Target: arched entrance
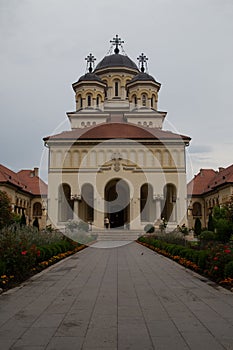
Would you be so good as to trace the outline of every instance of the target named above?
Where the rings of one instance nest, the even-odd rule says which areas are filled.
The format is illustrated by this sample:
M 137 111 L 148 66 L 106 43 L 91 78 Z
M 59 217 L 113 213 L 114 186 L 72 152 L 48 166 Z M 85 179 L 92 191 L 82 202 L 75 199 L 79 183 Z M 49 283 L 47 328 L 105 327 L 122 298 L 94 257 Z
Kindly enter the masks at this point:
M 155 203 L 153 200 L 153 189 L 151 185 L 151 184 L 146 183 L 142 185 L 140 189 L 140 206 L 141 222 L 151 222 L 153 223 L 155 219 L 156 208 L 155 207 Z
M 73 219 L 73 202 L 71 199 L 71 189 L 69 185 L 65 183 L 63 183 L 59 186 L 58 193 L 58 220 L 61 222 L 65 222 L 71 219 Z
M 166 221 L 175 222 L 176 220 L 176 207 L 177 193 L 176 186 L 172 184 L 166 184 L 164 188 L 164 199 L 165 201 L 163 210 L 162 215 L 162 217 L 164 217 Z
M 81 191 L 81 201 L 79 205 L 79 218 L 85 222 L 93 222 L 94 220 L 94 190 L 92 185 L 88 183 L 87 183 L 83 185 Z
M 129 212 L 130 208 L 130 193 L 128 184 L 124 180 L 120 179 L 113 179 L 106 184 L 105 191 L 105 217 L 108 217 L 110 222 L 110 228 L 123 228 L 129 225 L 130 216 Z

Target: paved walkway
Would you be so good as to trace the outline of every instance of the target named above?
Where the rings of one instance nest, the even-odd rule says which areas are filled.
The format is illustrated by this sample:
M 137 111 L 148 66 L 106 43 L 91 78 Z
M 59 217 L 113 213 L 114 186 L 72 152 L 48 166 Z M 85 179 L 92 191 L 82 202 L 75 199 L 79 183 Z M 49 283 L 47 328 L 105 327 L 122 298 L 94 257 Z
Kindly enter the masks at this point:
M 21 287 L 10 291 L 0 296 L 0 349 L 29 350 L 41 350 L 110 349 L 122 349 L 145 350 L 149 349 L 178 350 L 190 349 L 197 350 L 208 350 L 233 349 L 233 294 L 221 288 L 215 288 L 175 263 L 136 243 L 108 249 L 90 247 L 63 261 L 36 276 Z

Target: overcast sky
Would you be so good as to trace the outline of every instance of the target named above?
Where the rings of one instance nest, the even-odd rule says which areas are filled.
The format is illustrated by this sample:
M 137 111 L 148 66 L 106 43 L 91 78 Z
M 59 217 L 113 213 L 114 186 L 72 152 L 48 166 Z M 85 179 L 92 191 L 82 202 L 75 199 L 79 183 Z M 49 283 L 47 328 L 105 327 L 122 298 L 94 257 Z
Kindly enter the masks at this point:
M 66 112 L 75 110 L 75 100 L 71 84 L 84 74 L 86 67 L 85 58 L 91 51 L 99 61 L 104 57 L 110 48 L 109 42 L 117 33 L 125 41 L 124 48 L 128 56 L 136 62 L 139 54 L 143 51 L 148 57 L 149 73 L 162 84 L 159 96 L 159 110 L 167 111 L 167 122 L 164 127 L 191 137 L 192 141 L 188 150 L 189 178 L 201 168 L 212 168 L 216 169 L 220 166 L 227 166 L 233 163 L 233 40 L 233 0 L 227 0 L 102 0 L 84 1 L 78 0 L 0 0 L 0 111 L 1 115 L 0 138 L 0 162 L 15 171 L 40 165 L 44 148 L 42 138 L 55 132 L 69 129 Z

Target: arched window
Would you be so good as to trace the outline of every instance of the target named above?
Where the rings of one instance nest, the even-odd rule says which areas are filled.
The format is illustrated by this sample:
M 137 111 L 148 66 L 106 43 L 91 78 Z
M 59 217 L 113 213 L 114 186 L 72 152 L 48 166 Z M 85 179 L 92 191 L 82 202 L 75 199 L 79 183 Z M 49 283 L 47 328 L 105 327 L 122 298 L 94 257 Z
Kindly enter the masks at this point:
M 140 193 L 140 205 L 141 221 L 146 221 L 146 222 L 155 220 L 154 219 L 154 213 L 155 211 L 153 207 L 153 190 L 151 185 L 146 183 L 141 186 Z
M 153 94 L 151 98 L 151 108 L 155 108 L 156 106 L 156 98 L 154 94 Z
M 193 216 L 197 216 L 201 217 L 202 215 L 202 208 L 200 203 L 199 202 L 195 202 L 193 205 L 193 209 L 192 212 Z
M 82 102 L 82 98 L 81 95 L 78 95 L 77 100 L 77 106 L 78 108 L 82 108 L 83 104 Z
M 134 105 L 137 106 L 137 98 L 135 94 L 133 97 Z
M 163 210 L 162 215 L 165 219 L 167 221 L 175 222 L 176 220 L 176 207 L 177 193 L 176 186 L 172 184 L 166 184 L 164 188 L 164 199 L 165 201 Z
M 90 107 L 92 102 L 92 100 L 91 95 L 87 95 L 87 106 Z
M 42 215 L 42 206 L 40 202 L 37 202 L 33 204 L 33 216 L 36 217 L 41 217 Z
M 80 211 L 79 215 L 82 220 L 86 222 L 93 222 L 94 220 L 94 190 L 92 185 L 90 184 L 85 184 L 82 186 L 81 195 Z
M 97 96 L 96 101 L 96 106 L 99 107 L 100 100 L 99 96 Z
M 60 185 L 58 191 L 58 220 L 61 222 L 65 222 L 70 219 L 73 219 L 73 202 L 71 199 L 71 189 L 69 185 L 64 183 Z
M 147 97 L 146 94 L 143 94 L 142 97 L 142 106 L 146 106 L 147 101 Z
M 119 83 L 117 80 L 114 85 L 115 87 L 115 96 L 118 97 L 119 95 Z

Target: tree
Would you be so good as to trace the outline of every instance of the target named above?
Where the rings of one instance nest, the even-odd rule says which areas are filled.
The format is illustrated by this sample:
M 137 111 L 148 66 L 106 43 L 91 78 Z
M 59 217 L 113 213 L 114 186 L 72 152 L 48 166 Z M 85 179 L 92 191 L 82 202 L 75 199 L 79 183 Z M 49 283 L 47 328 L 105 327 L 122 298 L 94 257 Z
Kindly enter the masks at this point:
M 39 225 L 38 218 L 36 217 L 33 222 L 33 226 L 37 228 L 39 231 Z
M 26 224 L 26 217 L 24 213 L 24 210 L 23 213 L 20 219 L 20 224 L 21 226 L 25 226 Z
M 233 224 L 231 214 L 231 203 L 228 203 L 222 207 L 217 207 L 219 206 L 214 207 L 213 212 L 213 221 L 216 232 L 217 239 L 222 242 L 228 242 L 233 232 Z
M 208 219 L 208 226 L 207 224 L 208 231 L 210 231 L 214 232 L 214 225 L 212 213 L 210 213 Z
M 233 227 L 232 223 L 231 223 L 225 218 L 220 218 L 216 223 L 215 225 L 216 229 L 216 235 L 218 240 L 222 242 L 228 242 L 230 238 L 232 233 L 233 233 Z
M 201 233 L 202 227 L 200 219 L 198 217 L 195 219 L 194 230 L 195 233 L 198 237 Z
M 7 193 L 0 190 L 0 229 L 7 225 L 11 224 L 12 223 L 13 215 L 12 211 L 11 206 L 10 198 L 8 197 Z

